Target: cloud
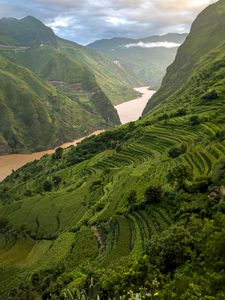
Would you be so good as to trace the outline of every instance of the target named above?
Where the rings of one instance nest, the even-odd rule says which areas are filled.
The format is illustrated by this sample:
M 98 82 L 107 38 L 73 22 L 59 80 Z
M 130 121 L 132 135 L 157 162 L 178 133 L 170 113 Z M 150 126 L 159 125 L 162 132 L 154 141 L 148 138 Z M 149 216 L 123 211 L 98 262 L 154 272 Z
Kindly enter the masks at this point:
M 166 42 L 160 42 L 148 43 L 140 42 L 136 43 L 128 44 L 122 47 L 129 48 L 135 47 L 144 48 L 157 48 L 161 47 L 168 48 L 175 48 L 180 46 L 180 44 L 171 42 L 164 41 Z
M 217 1 L 214 0 L 122 0 L 33 0 L 1 0 L 1 4 L 0 17 L 10 16 L 14 17 L 21 18 L 27 15 L 32 15 L 40 19 L 46 24 L 50 25 L 61 37 L 73 40 L 83 44 L 86 44 L 97 39 L 119 37 L 141 38 L 147 36 L 158 34 L 164 34 L 170 32 L 184 32 L 189 30 L 191 24 L 198 13 L 209 4 Z

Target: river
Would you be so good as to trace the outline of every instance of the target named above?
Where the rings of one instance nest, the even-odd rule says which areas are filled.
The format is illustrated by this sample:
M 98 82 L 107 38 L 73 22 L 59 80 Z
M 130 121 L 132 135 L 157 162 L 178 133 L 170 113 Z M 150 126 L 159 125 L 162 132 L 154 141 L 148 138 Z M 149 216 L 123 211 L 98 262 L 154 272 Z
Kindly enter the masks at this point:
M 142 96 L 138 98 L 121 104 L 114 107 L 117 109 L 122 124 L 128 123 L 128 122 L 137 120 L 141 115 L 145 106 L 150 98 L 154 93 L 154 91 L 148 89 L 148 87 L 142 87 L 134 89 L 142 94 Z M 6 177 L 12 173 L 12 170 L 16 170 L 18 169 L 27 163 L 41 158 L 46 154 L 53 154 L 55 149 L 51 149 L 45 151 L 28 154 L 14 154 L 4 155 L 0 156 L 0 182 L 4 180 Z M 73 141 L 74 142 L 69 142 L 62 145 L 59 147 L 66 148 L 72 145 L 76 145 L 88 136 L 84 137 Z M 91 135 L 95 135 L 100 134 L 104 130 L 99 130 L 92 133 Z
M 142 96 L 133 100 L 126 102 L 125 102 L 114 107 L 116 108 L 120 118 L 122 124 L 125 124 L 129 122 L 138 120 L 142 113 L 148 101 L 153 95 L 156 92 L 152 90 L 149 90 L 149 87 L 142 87 L 138 88 L 134 89 L 143 95 Z

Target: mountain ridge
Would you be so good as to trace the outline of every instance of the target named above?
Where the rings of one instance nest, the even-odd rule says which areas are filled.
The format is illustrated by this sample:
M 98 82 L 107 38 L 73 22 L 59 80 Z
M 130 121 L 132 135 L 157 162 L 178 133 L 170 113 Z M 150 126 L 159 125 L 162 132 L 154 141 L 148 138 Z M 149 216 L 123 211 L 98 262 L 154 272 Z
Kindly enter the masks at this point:
M 106 39 L 97 41 L 86 46 L 92 48 L 93 48 L 104 53 L 108 55 L 114 59 L 119 61 L 121 65 L 125 66 L 143 81 L 146 85 L 150 85 L 154 88 L 158 88 L 169 64 L 174 60 L 176 53 L 177 48 L 179 44 L 183 43 L 187 35 L 183 34 L 170 33 L 165 35 L 159 36 L 155 36 L 147 37 L 139 39 L 119 38 Z M 156 47 L 156 45 L 152 48 L 147 44 L 156 43 L 158 42 L 164 42 L 175 43 L 171 48 L 167 48 L 160 45 L 160 47 Z M 147 46 L 143 47 L 145 43 Z M 129 47 L 130 44 L 133 47 Z

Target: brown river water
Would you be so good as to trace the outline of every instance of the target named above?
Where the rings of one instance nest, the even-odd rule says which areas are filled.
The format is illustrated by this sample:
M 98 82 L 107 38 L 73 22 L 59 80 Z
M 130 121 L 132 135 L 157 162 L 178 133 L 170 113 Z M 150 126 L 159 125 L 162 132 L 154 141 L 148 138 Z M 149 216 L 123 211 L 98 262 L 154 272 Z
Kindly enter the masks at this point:
M 154 93 L 154 91 L 148 89 L 148 87 L 142 87 L 134 89 L 142 94 L 142 96 L 136 99 L 120 104 L 115 107 L 117 110 L 122 124 L 137 120 L 141 115 L 145 106 Z M 6 178 L 6 177 L 12 173 L 12 170 L 16 170 L 18 169 L 27 163 L 41 158 L 46 154 L 53 154 L 55 149 L 51 149 L 45 151 L 28 154 L 14 154 L 4 155 L 0 156 L 0 182 Z M 72 141 L 74 142 L 69 142 L 62 145 L 59 147 L 66 148 L 72 145 L 76 145 L 83 140 L 86 136 L 85 137 Z M 104 130 L 99 130 L 92 133 L 91 135 L 95 135 L 100 134 Z

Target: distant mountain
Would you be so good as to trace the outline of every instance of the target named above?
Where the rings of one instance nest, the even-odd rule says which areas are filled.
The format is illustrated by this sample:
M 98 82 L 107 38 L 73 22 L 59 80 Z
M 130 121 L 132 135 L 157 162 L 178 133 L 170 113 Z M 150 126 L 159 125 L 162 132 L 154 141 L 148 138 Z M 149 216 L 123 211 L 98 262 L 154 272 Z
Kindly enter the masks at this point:
M 150 85 L 156 88 L 160 86 L 161 81 L 166 71 L 166 69 L 173 61 L 175 57 L 178 46 L 182 44 L 188 34 L 182 34 L 170 33 L 162 36 L 153 36 L 140 39 L 118 38 L 100 40 L 88 45 L 89 48 L 93 48 L 108 55 L 121 65 L 125 66 L 133 72 L 141 80 L 147 85 Z
M 46 26 L 40 21 L 33 17 L 29 16 L 19 20 L 12 18 L 5 18 L 0 21 L 0 49 L 2 54 L 18 60 L 36 72 L 44 78 L 60 79 L 59 74 L 54 74 L 53 68 L 59 67 L 57 73 L 61 68 L 58 62 L 55 67 L 55 61 L 62 61 L 63 56 L 69 57 L 79 65 L 85 66 L 91 72 L 95 75 L 98 85 L 110 100 L 115 104 L 123 102 L 134 98 L 137 94 L 132 87 L 139 86 L 143 83 L 133 74 L 124 67 L 119 66 L 113 62 L 113 60 L 106 56 L 93 50 L 90 50 L 75 43 L 58 38 L 50 28 Z M 75 77 L 79 76 L 79 69 L 74 74 Z M 5 47 L 11 45 L 13 51 Z M 52 77 L 48 72 L 49 66 Z

